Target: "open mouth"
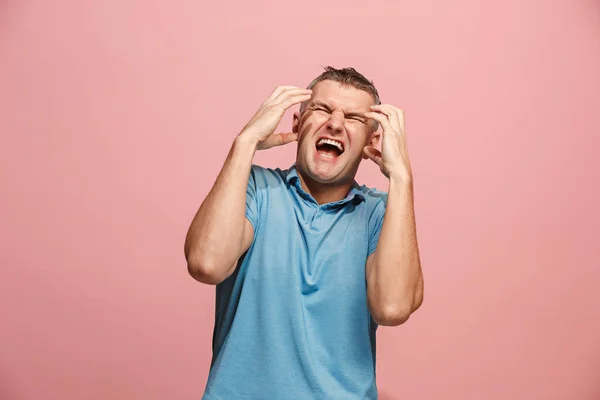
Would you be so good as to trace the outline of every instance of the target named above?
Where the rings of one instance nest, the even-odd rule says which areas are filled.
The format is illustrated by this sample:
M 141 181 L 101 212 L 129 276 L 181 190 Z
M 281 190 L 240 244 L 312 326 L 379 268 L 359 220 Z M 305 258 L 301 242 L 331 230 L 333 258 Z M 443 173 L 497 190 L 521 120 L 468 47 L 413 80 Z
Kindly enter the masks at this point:
M 343 143 L 336 140 L 329 139 L 325 138 L 321 138 L 321 139 L 317 141 L 316 145 L 317 153 L 323 157 L 333 159 L 339 157 L 344 152 L 344 148 Z

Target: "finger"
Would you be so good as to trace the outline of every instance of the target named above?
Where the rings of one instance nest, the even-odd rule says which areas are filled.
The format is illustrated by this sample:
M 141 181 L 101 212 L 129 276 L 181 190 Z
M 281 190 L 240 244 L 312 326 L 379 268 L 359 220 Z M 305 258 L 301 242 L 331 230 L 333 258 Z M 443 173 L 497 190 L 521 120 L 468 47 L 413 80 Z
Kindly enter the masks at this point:
M 401 133 L 405 133 L 405 115 L 403 110 L 399 109 L 398 108 L 397 113 L 398 119 L 401 131 Z
M 381 168 L 383 168 L 383 160 L 382 153 L 378 150 L 375 148 L 371 146 L 365 146 L 363 150 L 364 154 Z
M 283 145 L 291 143 L 297 141 L 298 136 L 296 133 L 290 132 L 286 132 L 288 133 L 282 133 L 274 135 L 274 136 L 278 138 L 277 142 L 277 145 Z
M 404 132 L 404 112 L 401 110 L 393 106 L 385 104 L 379 105 L 374 105 L 369 108 L 380 112 L 386 115 L 392 124 L 396 129 L 399 133 Z
M 272 100 L 281 94 L 283 91 L 293 89 L 302 89 L 300 88 L 295 86 L 291 86 L 287 85 L 289 86 L 276 86 L 275 88 L 270 95 L 265 101 L 265 103 L 266 103 Z
M 278 104 L 273 104 L 275 105 L 279 105 L 284 107 L 284 109 L 287 109 L 293 105 L 309 100 L 312 96 L 312 94 L 299 94 L 297 95 L 291 96 L 285 99 Z
M 304 89 L 288 89 L 290 90 L 285 90 L 272 100 L 271 103 L 273 105 L 277 105 L 281 104 L 287 100 L 292 97 L 299 96 L 312 95 L 312 90 Z
M 381 124 L 382 128 L 383 128 L 384 132 L 389 132 L 394 130 L 390 124 L 390 121 L 386 115 L 379 112 L 365 112 L 363 115 L 368 118 L 372 119 Z
M 291 143 L 297 140 L 297 134 L 290 132 L 285 133 L 273 134 L 261 143 L 260 148 L 263 149 L 267 149 L 272 147 L 279 146 Z

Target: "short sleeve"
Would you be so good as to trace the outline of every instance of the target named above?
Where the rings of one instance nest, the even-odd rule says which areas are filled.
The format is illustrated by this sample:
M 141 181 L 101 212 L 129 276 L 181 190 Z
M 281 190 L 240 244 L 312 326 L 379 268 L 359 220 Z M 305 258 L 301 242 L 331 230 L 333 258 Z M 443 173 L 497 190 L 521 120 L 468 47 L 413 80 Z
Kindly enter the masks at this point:
M 380 198 L 375 207 L 373 211 L 369 220 L 369 239 L 368 254 L 369 256 L 376 250 L 383 223 L 385 212 L 387 200 L 387 196 Z
M 253 165 L 251 169 L 246 192 L 246 211 L 245 215 L 252 225 L 255 230 L 257 229 L 259 211 L 258 213 L 257 191 L 256 178 L 257 168 Z

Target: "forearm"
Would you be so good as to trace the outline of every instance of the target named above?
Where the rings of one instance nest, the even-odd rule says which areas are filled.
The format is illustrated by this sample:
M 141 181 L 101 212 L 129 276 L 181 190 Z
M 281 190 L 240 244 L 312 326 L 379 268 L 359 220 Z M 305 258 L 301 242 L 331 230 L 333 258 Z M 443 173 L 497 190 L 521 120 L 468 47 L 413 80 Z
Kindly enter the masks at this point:
M 420 305 L 423 299 L 423 281 L 416 232 L 412 183 L 405 180 L 390 178 L 387 206 L 377 248 L 367 272 L 367 287 L 369 304 L 373 314 L 385 324 L 396 325 L 405 321 Z
M 221 275 L 235 263 L 241 254 L 241 249 L 245 223 L 246 191 L 253 159 L 256 149 L 256 144 L 238 135 L 232 146 L 225 162 L 211 190 L 201 205 L 191 224 L 186 237 L 185 248 L 185 254 L 189 269 L 194 270 L 197 274 L 217 276 Z

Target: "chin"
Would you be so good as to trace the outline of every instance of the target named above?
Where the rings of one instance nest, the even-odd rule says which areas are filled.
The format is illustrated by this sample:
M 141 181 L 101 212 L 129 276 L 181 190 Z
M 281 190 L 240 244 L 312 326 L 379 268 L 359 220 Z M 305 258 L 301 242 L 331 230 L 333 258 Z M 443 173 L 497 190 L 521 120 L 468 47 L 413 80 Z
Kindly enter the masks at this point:
M 347 170 L 348 166 L 344 159 L 324 160 L 319 160 L 320 155 L 316 154 L 313 158 L 317 158 L 314 160 L 308 160 L 303 166 L 304 173 L 312 180 L 321 184 L 342 184 L 348 181 L 347 176 L 349 173 Z
M 318 168 L 309 168 L 307 172 L 310 178 L 315 181 L 319 183 L 326 184 L 331 184 L 338 183 L 339 179 L 339 175 L 331 171 L 324 171 Z

